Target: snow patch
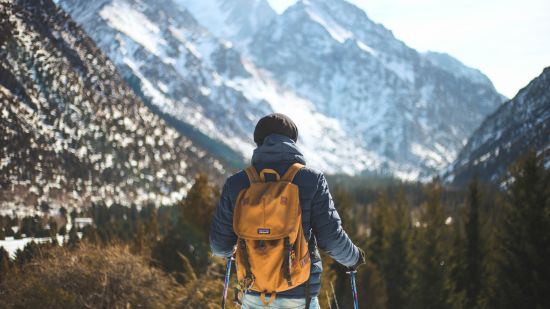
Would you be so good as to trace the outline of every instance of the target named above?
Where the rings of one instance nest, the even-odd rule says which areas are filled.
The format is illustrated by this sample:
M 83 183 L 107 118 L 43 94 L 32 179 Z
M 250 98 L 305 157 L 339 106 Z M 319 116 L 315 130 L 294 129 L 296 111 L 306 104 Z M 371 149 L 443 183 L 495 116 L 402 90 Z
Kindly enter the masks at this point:
M 163 46 L 167 45 L 166 41 L 162 38 L 161 32 L 157 25 L 152 22 L 143 14 L 134 8 L 126 2 L 122 0 L 115 0 L 111 3 L 103 7 L 99 14 L 110 26 L 123 33 L 155 55 L 159 56 L 163 56 Z
M 358 40 L 356 40 L 356 43 L 359 48 L 374 56 L 378 55 L 377 54 L 377 52 L 372 48 L 366 44 L 362 41 Z
M 322 26 L 328 31 L 332 38 L 340 43 L 344 43 L 348 39 L 353 38 L 353 33 L 348 30 L 344 28 L 331 18 L 329 17 L 323 16 L 318 12 L 314 12 L 313 7 L 309 7 L 305 10 L 312 20 L 316 22 Z

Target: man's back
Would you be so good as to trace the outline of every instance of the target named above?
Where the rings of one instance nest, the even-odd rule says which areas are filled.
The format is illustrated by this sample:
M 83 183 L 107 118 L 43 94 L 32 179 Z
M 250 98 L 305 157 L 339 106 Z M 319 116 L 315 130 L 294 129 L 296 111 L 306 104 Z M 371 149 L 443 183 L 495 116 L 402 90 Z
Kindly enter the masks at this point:
M 359 263 L 363 258 L 361 252 L 351 241 L 341 227 L 341 222 L 332 200 L 325 177 L 322 173 L 308 167 L 304 167 L 297 173 L 292 182 L 299 187 L 299 199 L 302 212 L 302 225 L 306 239 L 311 242 L 317 240 L 317 246 L 341 264 L 351 267 Z M 210 244 L 214 255 L 227 257 L 232 255 L 237 239 L 233 229 L 233 213 L 239 193 L 250 186 L 250 182 L 245 172 L 241 171 L 228 178 L 223 188 L 221 198 L 212 223 L 210 234 Z M 274 170 L 282 176 L 293 163 L 305 164 L 305 158 L 298 149 L 294 140 L 287 135 L 277 134 L 267 134 L 261 141 L 259 147 L 255 149 L 252 159 L 252 164 L 258 172 L 267 168 Z M 319 254 L 317 249 L 311 258 L 312 263 L 309 284 L 309 290 L 312 297 L 318 295 L 320 288 L 320 278 L 322 267 Z M 306 298 L 306 283 L 300 286 L 277 294 L 277 298 Z M 266 181 L 272 175 L 267 174 Z

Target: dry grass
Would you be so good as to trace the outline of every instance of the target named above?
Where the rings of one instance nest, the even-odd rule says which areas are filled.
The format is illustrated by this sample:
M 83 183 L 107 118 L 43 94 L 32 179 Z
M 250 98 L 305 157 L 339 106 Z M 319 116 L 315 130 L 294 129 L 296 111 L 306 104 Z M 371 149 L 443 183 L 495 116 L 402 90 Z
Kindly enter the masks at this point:
M 187 290 L 176 283 L 173 279 L 157 269 L 150 267 L 145 259 L 131 254 L 126 248 L 118 247 L 101 248 L 88 245 L 84 245 L 73 251 L 60 248 L 53 249 L 43 256 L 24 266 L 22 270 L 11 274 L 2 284 L 0 288 L 0 308 L 7 308 L 181 308 L 185 298 L 189 298 Z

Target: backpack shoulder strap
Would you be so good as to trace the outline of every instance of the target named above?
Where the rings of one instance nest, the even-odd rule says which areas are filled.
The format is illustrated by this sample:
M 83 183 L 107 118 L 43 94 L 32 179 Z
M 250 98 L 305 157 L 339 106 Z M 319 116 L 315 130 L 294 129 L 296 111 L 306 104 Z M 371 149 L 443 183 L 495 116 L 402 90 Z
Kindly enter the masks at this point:
M 292 182 L 295 176 L 298 172 L 300 170 L 304 167 L 304 165 L 299 163 L 294 163 L 294 164 L 290 166 L 283 176 L 281 178 L 282 181 Z
M 248 177 L 251 184 L 253 183 L 260 182 L 260 178 L 254 166 L 250 166 L 246 168 L 245 171 Z

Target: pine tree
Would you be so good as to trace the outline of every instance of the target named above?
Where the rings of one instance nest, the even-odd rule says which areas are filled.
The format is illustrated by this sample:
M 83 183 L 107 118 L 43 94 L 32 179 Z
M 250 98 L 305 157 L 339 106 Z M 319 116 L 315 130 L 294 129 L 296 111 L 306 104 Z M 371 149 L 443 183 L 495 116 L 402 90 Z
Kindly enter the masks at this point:
M 357 209 L 355 208 L 351 199 L 349 193 L 340 187 L 336 187 L 332 195 L 333 200 L 336 208 L 340 217 L 344 229 L 352 239 L 355 239 L 357 235 L 356 234 L 358 230 L 358 221 L 356 217 L 357 213 Z
M 451 308 L 465 308 L 465 296 L 466 278 L 465 274 L 466 254 L 466 242 L 464 232 L 465 212 L 457 211 L 454 217 L 451 228 L 452 238 L 451 246 L 449 249 L 447 267 L 446 288 L 449 293 L 448 296 L 448 302 Z
M 146 244 L 145 243 L 145 228 L 143 224 L 144 223 L 138 222 L 137 225 L 137 230 L 135 235 L 134 236 L 131 252 L 134 254 L 139 254 L 143 252 L 145 248 Z
M 374 206 L 370 208 L 368 224 L 370 229 L 370 234 L 367 243 L 367 249 L 369 260 L 379 267 L 382 267 L 385 254 L 385 239 L 388 228 L 386 224 L 389 219 L 388 214 L 389 202 L 386 193 L 382 193 L 379 197 Z
M 10 269 L 10 260 L 8 252 L 2 247 L 0 247 L 0 282 L 2 282 L 4 278 L 6 278 L 8 273 Z
M 99 244 L 100 240 L 101 240 L 98 234 L 97 229 L 90 225 L 83 227 L 82 234 L 82 239 L 91 244 Z
M 401 190 L 396 201 L 392 206 L 389 213 L 390 219 L 388 223 L 388 230 L 384 247 L 383 275 L 386 283 L 387 307 L 391 309 L 405 308 L 409 306 L 410 302 L 409 292 L 410 282 L 410 273 L 409 240 L 411 225 L 410 213 L 405 200 L 404 194 Z
M 445 223 L 446 220 L 440 198 L 440 189 L 437 183 L 432 183 L 428 189 L 428 201 L 424 207 L 424 211 L 421 218 L 416 238 L 415 270 L 413 290 L 413 308 L 448 308 L 448 292 L 446 286 L 446 269 L 448 261 L 448 249 L 447 242 L 449 241 L 447 227 Z
M 158 221 L 158 216 L 156 206 L 151 209 L 147 223 L 146 230 L 147 240 L 153 243 L 158 241 L 160 236 Z
M 480 230 L 480 218 L 479 218 L 481 198 L 479 190 L 479 184 L 476 178 L 469 184 L 468 205 L 467 220 L 465 225 L 466 243 L 464 274 L 465 292 L 465 308 L 473 308 L 477 307 L 479 294 L 482 288 L 483 260 Z
M 498 229 L 497 240 L 498 244 L 496 292 L 492 301 L 498 308 L 550 308 L 550 181 L 550 171 L 545 169 L 543 160 L 537 157 L 535 153 L 531 152 L 517 164 L 511 168 L 512 182 L 508 191 L 507 203 L 503 204 L 501 222 Z
M 180 225 L 187 223 L 194 227 L 206 238 L 209 230 L 211 221 L 215 210 L 217 200 L 219 195 L 215 187 L 209 183 L 208 178 L 206 174 L 200 174 L 195 178 L 195 182 L 189 191 L 184 201 L 179 204 L 180 214 Z
M 77 228 L 73 225 L 70 230 L 69 233 L 69 238 L 67 242 L 67 247 L 70 249 L 72 249 L 77 248 L 80 242 L 80 238 L 78 236 L 76 229 Z

